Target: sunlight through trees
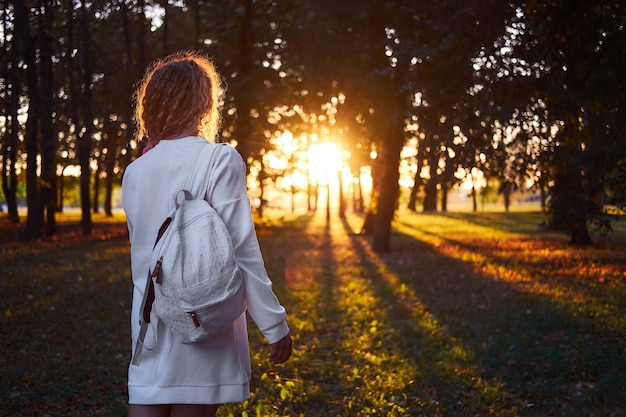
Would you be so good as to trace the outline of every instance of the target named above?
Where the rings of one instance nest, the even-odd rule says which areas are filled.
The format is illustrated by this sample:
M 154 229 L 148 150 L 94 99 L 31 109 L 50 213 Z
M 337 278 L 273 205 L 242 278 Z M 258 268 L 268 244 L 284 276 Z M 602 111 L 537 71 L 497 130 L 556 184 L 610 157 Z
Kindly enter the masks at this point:
M 0 41 L 3 52 L 0 68 L 0 122 L 3 204 L 14 222 L 19 221 L 18 205 L 28 205 L 26 237 L 55 234 L 55 212 L 62 209 L 69 190 L 65 175 L 78 170 L 84 233 L 90 233 L 90 213 L 103 207 L 109 216 L 125 165 L 141 154 L 142 140 L 134 135 L 130 94 L 149 61 L 182 49 L 200 49 L 212 57 L 225 82 L 221 139 L 236 147 L 248 164 L 250 191 L 259 214 L 268 206 L 291 211 L 324 209 L 366 211 L 371 217 L 370 232 L 374 250 L 389 250 L 390 223 L 398 206 L 426 212 L 448 211 L 460 194 L 475 211 L 484 201 L 497 199 L 506 211 L 517 197 L 537 198 L 550 216 L 550 227 L 568 232 L 575 243 L 589 243 L 589 225 L 610 228 L 609 206 L 623 214 L 626 156 L 623 76 L 626 12 L 619 2 L 473 1 L 422 2 L 417 0 L 383 2 L 308 0 L 223 2 L 127 0 L 88 2 L 80 0 L 4 1 L 0 16 Z

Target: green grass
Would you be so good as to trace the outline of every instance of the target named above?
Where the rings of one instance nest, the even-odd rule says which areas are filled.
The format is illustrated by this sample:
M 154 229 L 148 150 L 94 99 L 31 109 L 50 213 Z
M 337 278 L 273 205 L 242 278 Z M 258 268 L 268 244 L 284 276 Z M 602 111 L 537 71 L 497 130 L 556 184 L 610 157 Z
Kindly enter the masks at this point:
M 367 237 L 356 235 L 363 218 L 349 213 L 346 220 L 333 217 L 327 222 L 323 214 L 270 219 L 258 223 L 259 238 L 274 289 L 287 310 L 295 348 L 294 357 L 285 365 L 273 366 L 266 359 L 270 349 L 251 322 L 250 335 L 253 364 L 252 396 L 248 402 L 222 406 L 217 416 L 622 416 L 626 410 L 626 229 L 618 222 L 612 235 L 594 237 L 596 244 L 591 248 L 569 247 L 566 236 L 547 232 L 540 227 L 544 216 L 534 212 L 421 214 L 400 211 L 396 219 L 391 252 L 380 254 L 370 251 Z M 36 244 L 4 243 L 1 250 L 0 311 L 2 315 L 0 358 L 0 416 L 120 416 L 126 414 L 126 370 L 130 346 L 128 331 L 130 292 L 128 249 L 122 219 L 104 223 L 97 221 L 95 238 L 83 239 L 68 228 L 65 238 Z

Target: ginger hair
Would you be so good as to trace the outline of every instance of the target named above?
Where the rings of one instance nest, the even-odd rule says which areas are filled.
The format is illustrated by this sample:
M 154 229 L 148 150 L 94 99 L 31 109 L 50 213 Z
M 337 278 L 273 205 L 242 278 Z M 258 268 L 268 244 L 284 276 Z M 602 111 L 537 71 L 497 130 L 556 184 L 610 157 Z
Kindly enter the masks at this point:
M 162 140 L 194 135 L 202 136 L 211 141 L 215 140 L 220 124 L 219 100 L 222 89 L 221 79 L 210 59 L 196 52 L 179 52 L 156 61 L 150 66 L 135 92 L 135 115 L 138 139 L 147 138 L 152 147 Z

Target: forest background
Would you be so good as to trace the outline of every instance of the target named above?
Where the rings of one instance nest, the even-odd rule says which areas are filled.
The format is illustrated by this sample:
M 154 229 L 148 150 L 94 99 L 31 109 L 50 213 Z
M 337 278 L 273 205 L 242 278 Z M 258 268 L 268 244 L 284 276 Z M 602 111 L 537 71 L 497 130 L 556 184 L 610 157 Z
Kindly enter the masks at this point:
M 223 121 L 220 139 L 237 147 L 249 167 L 250 185 L 261 212 L 268 201 L 265 191 L 269 185 L 292 195 L 305 195 L 308 210 L 316 209 L 320 191 L 335 176 L 338 213 L 343 214 L 350 194 L 353 208 L 370 214 L 364 225 L 375 251 L 389 250 L 391 223 L 400 198 L 400 173 L 409 173 L 408 194 L 403 202 L 412 210 L 447 211 L 449 191 L 464 185 L 475 200 L 480 189 L 496 189 L 509 209 L 511 192 L 531 189 L 539 195 L 552 228 L 569 233 L 572 243 L 591 244 L 590 225 L 610 228 L 611 215 L 623 213 L 626 185 L 625 68 L 626 60 L 625 8 L 622 1 L 594 0 L 590 1 L 540 0 L 518 1 L 371 1 L 283 0 L 165 1 L 3 0 L 0 29 L 0 126 L 3 196 L 10 219 L 19 222 L 18 198 L 25 197 L 28 212 L 23 236 L 29 241 L 57 233 L 55 213 L 62 208 L 67 171 L 78 166 L 83 234 L 92 233 L 92 213 L 103 200 L 105 213 L 113 211 L 113 195 L 127 165 L 141 154 L 142 139 L 134 136 L 131 93 L 150 61 L 180 50 L 202 50 L 213 58 L 228 87 L 223 94 Z

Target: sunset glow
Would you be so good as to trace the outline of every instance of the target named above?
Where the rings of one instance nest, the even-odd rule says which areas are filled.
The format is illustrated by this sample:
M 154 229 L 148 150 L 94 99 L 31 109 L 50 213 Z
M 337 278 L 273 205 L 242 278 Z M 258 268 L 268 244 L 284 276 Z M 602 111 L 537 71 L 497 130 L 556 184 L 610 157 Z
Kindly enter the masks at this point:
M 330 182 L 333 182 L 337 172 L 342 169 L 342 156 L 335 143 L 331 142 L 322 142 L 320 143 L 314 143 L 310 145 L 307 151 L 307 162 L 317 184 L 322 185 L 326 185 Z

